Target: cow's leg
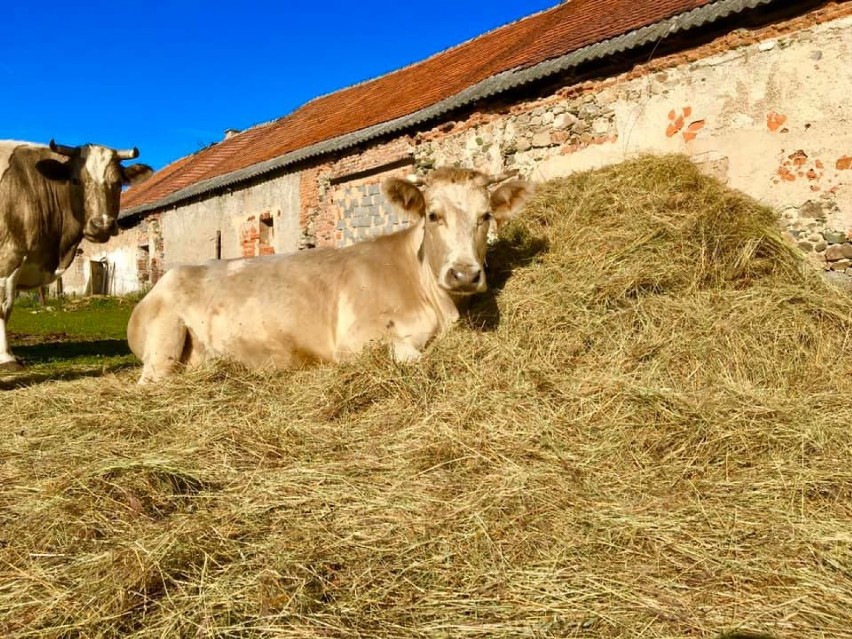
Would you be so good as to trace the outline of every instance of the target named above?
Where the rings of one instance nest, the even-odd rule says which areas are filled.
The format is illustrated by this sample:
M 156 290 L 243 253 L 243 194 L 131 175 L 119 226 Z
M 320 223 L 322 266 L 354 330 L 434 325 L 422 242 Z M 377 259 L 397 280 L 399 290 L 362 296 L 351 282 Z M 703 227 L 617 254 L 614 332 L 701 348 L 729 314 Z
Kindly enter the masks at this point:
M 21 366 L 11 352 L 9 345 L 7 333 L 7 324 L 11 315 L 12 306 L 14 301 L 17 282 L 20 271 L 19 267 L 6 276 L 0 278 L 0 370 L 19 370 Z
M 421 352 L 416 347 L 409 343 L 404 341 L 394 341 L 392 344 L 392 351 L 393 359 L 397 362 L 404 363 L 416 361 L 421 357 Z

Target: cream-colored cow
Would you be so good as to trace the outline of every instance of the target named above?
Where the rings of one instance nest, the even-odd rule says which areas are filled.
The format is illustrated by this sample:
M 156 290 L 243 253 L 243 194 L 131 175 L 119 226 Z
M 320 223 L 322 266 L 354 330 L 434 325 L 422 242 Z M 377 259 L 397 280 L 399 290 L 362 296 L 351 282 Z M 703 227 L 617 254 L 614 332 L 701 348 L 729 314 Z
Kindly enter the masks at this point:
M 419 188 L 409 181 L 391 178 L 382 185 L 389 202 L 418 218 L 405 230 L 340 249 L 327 248 L 289 254 L 210 262 L 200 266 L 182 266 L 169 270 L 132 313 L 128 329 L 129 346 L 144 363 L 140 383 L 158 380 L 170 375 L 182 365 L 192 367 L 209 358 L 231 359 L 252 367 L 288 368 L 311 362 L 339 362 L 357 353 L 370 341 L 388 339 L 398 360 L 416 359 L 429 341 L 458 318 L 464 298 L 487 289 L 483 267 L 491 218 L 500 223 L 512 216 L 532 190 L 527 181 L 511 180 L 489 191 L 494 179 L 472 170 L 444 168 L 433 171 Z

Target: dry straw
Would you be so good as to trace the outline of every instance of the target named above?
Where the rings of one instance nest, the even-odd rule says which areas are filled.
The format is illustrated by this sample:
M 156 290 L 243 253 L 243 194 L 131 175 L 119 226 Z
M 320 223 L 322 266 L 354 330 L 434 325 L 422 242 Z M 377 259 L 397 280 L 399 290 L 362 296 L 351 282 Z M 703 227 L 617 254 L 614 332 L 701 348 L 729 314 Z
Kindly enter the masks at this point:
M 683 157 L 648 158 L 546 184 L 493 250 L 489 263 L 495 293 L 478 301 L 467 320 L 437 341 L 417 365 L 397 366 L 378 348 L 351 364 L 280 374 L 249 373 L 227 365 L 183 376 L 155 389 L 135 387 L 135 373 L 42 384 L 4 393 L 0 407 L 0 635 L 7 637 L 650 637 L 778 636 L 792 639 L 852 636 L 852 390 L 850 298 L 813 275 L 778 233 L 773 212 L 703 176 Z

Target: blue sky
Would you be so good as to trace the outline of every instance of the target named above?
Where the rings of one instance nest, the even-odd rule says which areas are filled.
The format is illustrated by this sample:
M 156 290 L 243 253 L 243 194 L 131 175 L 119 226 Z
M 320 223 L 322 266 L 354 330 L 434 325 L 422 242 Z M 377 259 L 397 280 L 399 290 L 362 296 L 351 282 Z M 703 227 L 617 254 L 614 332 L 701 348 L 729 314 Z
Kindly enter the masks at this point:
M 0 139 L 15 139 L 46 143 L 52 137 L 64 144 L 95 142 L 115 147 L 139 146 L 142 160 L 157 168 L 222 138 L 225 128 L 239 129 L 285 115 L 310 99 L 402 67 L 506 23 L 557 4 L 560 0 L 527 0 L 395 2 L 385 0 L 290 2 L 267 0 L 232 2 L 181 0 L 119 3 L 99 0 L 25 2 L 3 2 L 0 47 Z

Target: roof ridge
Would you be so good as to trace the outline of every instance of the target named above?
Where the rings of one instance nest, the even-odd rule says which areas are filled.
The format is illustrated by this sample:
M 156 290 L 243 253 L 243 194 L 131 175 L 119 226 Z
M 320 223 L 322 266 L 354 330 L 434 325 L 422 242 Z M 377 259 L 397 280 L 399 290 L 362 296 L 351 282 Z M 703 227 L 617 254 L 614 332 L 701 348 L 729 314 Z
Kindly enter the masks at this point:
M 559 2 L 556 5 L 524 16 L 493 28 L 487 31 L 456 44 L 440 50 L 423 58 L 398 68 L 313 97 L 289 113 L 284 115 L 269 122 L 277 122 L 291 116 L 292 114 L 313 103 L 351 89 L 360 87 L 410 69 L 419 65 L 424 64 L 435 58 L 460 48 L 505 28 L 510 27 L 543 14 L 555 10 L 564 5 L 572 4 L 573 0 L 550 0 Z

